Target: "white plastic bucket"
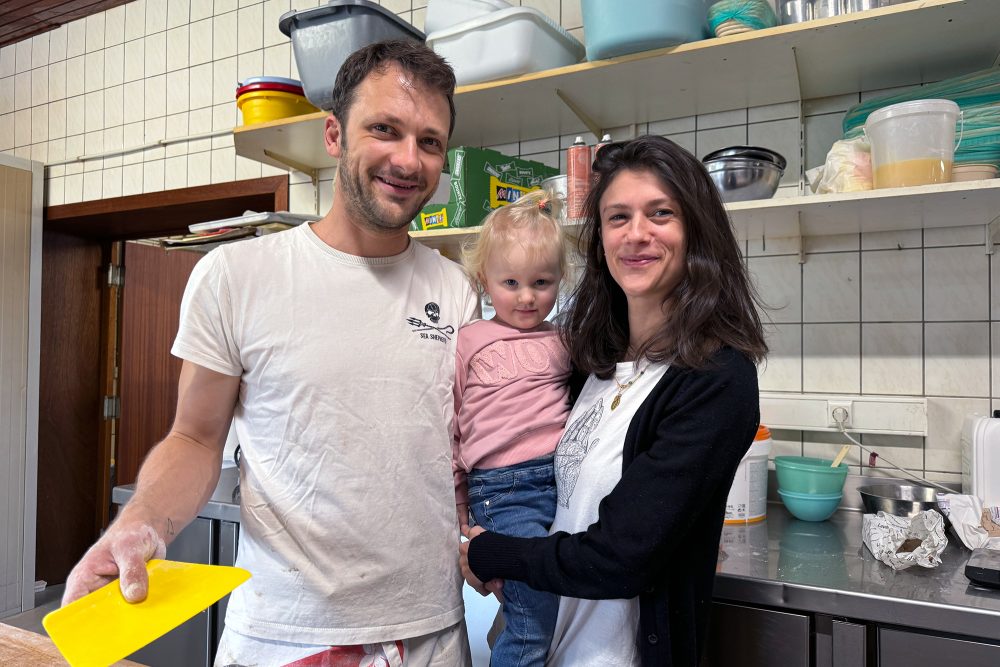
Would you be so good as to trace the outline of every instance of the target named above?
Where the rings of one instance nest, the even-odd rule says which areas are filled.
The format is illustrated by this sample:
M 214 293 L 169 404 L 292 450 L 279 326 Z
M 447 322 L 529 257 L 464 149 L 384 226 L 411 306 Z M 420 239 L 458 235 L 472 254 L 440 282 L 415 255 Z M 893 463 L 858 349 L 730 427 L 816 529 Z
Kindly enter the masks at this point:
M 760 425 L 754 440 L 738 467 L 727 501 L 724 522 L 728 524 L 741 524 L 761 521 L 766 518 L 768 465 L 768 458 L 771 452 L 772 442 L 770 432 L 765 425 Z
M 955 146 L 956 126 L 960 113 L 958 105 L 953 101 L 940 99 L 929 99 L 906 102 L 887 106 L 870 114 L 865 125 L 865 132 L 871 144 L 873 183 L 875 188 L 901 187 L 951 182 Z

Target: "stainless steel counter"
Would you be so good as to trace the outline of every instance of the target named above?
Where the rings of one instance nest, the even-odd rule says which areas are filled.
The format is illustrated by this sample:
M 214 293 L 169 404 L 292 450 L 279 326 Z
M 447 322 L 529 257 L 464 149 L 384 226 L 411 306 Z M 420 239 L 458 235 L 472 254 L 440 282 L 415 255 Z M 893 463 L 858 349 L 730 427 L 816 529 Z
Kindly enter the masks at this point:
M 222 469 L 217 487 L 206 505 L 199 514 L 200 517 L 235 522 L 240 522 L 240 514 L 239 499 L 237 491 L 239 482 L 239 470 L 235 467 L 227 467 Z M 121 505 L 128 501 L 134 493 L 135 484 L 114 487 L 112 494 L 112 502 Z
M 724 527 L 714 591 L 716 598 L 753 605 L 820 613 L 862 620 L 1000 640 L 1000 591 L 973 587 L 963 573 L 970 552 L 951 535 L 940 566 L 932 569 L 914 567 L 898 573 L 875 559 L 861 543 L 862 512 L 843 508 L 826 522 L 805 522 L 793 518 L 780 502 L 769 502 L 767 519 L 759 524 Z M 237 522 L 240 518 L 238 495 L 239 469 L 224 468 L 214 494 L 198 516 Z M 116 487 L 111 497 L 120 505 L 133 495 L 134 485 Z
M 806 522 L 793 518 L 780 502 L 770 502 L 765 522 L 746 526 L 728 526 L 724 528 L 714 591 L 716 599 L 840 616 L 848 618 L 1000 640 L 1000 591 L 973 587 L 963 573 L 971 552 L 949 533 L 949 545 L 942 555 L 942 565 L 932 569 L 916 567 L 896 572 L 873 557 L 861 540 L 862 512 L 841 509 L 826 522 Z

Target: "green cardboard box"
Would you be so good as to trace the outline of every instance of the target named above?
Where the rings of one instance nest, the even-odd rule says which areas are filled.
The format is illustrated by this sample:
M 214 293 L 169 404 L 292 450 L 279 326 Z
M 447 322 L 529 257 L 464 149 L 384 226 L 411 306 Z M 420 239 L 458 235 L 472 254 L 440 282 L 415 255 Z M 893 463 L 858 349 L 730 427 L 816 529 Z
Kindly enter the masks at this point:
M 459 146 L 448 151 L 448 163 L 451 168 L 450 198 L 446 205 L 432 204 L 425 207 L 411 223 L 411 230 L 424 230 L 479 226 L 490 211 L 515 201 L 523 194 L 540 188 L 542 180 L 559 173 L 558 169 L 533 161 L 508 156 L 493 150 Z

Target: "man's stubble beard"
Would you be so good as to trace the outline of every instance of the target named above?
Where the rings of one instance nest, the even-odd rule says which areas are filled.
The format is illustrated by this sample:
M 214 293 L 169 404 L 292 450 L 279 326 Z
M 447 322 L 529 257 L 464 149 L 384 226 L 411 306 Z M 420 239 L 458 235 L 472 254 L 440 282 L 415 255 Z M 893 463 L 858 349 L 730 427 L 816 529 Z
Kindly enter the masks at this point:
M 396 232 L 407 227 L 429 200 L 432 194 L 427 195 L 420 203 L 394 221 L 389 212 L 380 207 L 373 187 L 367 182 L 362 181 L 357 165 L 352 163 L 345 145 L 341 161 L 341 166 L 336 177 L 341 180 L 342 192 L 346 199 L 345 203 L 348 210 L 360 225 L 372 231 L 384 234 Z

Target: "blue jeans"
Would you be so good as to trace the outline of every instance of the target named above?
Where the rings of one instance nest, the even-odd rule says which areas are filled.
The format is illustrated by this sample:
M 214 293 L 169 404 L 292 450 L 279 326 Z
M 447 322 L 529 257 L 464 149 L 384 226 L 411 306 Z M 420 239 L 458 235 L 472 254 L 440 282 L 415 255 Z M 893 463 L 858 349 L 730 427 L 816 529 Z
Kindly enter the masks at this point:
M 546 537 L 555 514 L 557 500 L 552 454 L 515 465 L 496 469 L 474 469 L 467 475 L 469 504 L 474 523 L 490 531 L 517 537 Z M 543 667 L 554 630 L 559 600 L 557 595 L 537 591 L 523 582 L 507 580 L 503 588 L 503 612 L 505 627 L 492 648 L 491 667 Z

